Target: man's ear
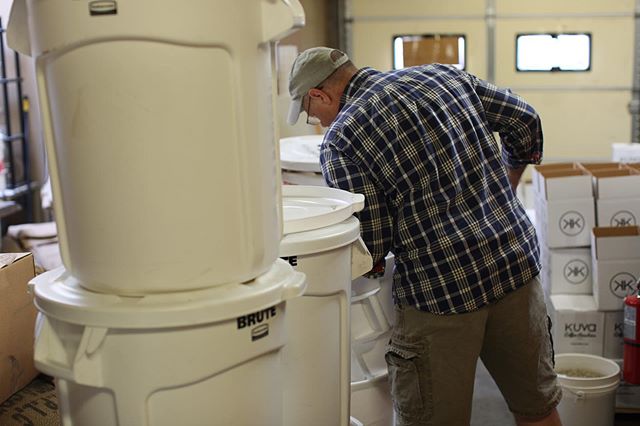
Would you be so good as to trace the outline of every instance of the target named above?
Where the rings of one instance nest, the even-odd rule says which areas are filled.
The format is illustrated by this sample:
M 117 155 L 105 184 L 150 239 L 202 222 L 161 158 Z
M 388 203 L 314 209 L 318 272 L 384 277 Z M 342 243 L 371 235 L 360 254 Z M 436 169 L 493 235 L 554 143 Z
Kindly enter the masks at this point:
M 332 100 L 331 95 L 323 90 L 317 88 L 313 88 L 308 91 L 309 96 L 318 100 L 325 104 L 330 104 Z

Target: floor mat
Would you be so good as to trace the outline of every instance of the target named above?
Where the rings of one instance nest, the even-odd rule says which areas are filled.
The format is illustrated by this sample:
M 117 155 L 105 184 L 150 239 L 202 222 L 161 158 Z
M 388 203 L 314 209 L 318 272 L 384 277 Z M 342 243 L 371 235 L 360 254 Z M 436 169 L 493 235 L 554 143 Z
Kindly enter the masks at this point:
M 0 425 L 5 426 L 60 426 L 61 423 L 58 411 L 58 405 L 54 385 L 50 378 L 40 375 L 24 388 L 12 396 L 0 405 Z

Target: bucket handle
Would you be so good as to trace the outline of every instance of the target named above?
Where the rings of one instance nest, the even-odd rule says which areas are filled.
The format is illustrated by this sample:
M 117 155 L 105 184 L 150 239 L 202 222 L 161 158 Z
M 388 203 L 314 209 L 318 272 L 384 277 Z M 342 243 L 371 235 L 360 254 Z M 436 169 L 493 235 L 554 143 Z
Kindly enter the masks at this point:
M 565 385 L 561 385 L 563 392 L 566 391 L 574 397 L 575 401 L 584 400 L 590 395 L 595 396 L 599 396 L 605 394 L 610 393 L 618 387 L 619 381 L 611 384 L 586 388 L 578 388 L 570 386 Z

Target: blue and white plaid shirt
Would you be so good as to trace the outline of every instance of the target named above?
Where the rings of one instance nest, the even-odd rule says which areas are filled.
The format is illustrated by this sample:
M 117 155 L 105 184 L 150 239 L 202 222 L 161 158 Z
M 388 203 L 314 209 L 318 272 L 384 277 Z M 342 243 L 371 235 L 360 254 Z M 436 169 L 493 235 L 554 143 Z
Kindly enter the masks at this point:
M 452 67 L 436 64 L 383 73 L 364 67 L 351 79 L 342 97 L 340 111 L 324 137 L 320 157 L 323 175 L 330 186 L 365 195 L 365 208 L 359 215 L 362 236 L 376 263 L 391 250 L 395 256 L 393 295 L 395 303 L 438 314 L 449 314 L 473 311 L 500 298 L 530 281 L 540 270 L 538 244 L 534 229 L 509 182 L 506 167 L 514 168 L 540 162 L 543 142 L 541 123 L 535 110 L 515 94 Z M 493 137 L 493 132 L 499 132 L 502 146 Z

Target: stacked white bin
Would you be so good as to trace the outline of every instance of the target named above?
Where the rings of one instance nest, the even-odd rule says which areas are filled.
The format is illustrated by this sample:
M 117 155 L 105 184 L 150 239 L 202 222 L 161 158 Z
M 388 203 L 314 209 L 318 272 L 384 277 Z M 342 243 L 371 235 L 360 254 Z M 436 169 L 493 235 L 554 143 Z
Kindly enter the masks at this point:
M 351 284 L 351 415 L 367 426 L 393 426 L 393 411 L 386 363 L 384 357 L 384 349 L 389 339 L 394 317 L 394 310 L 391 292 L 392 288 L 394 257 L 390 252 L 386 258 L 386 268 L 383 276 L 375 279 L 357 278 Z M 326 186 L 319 163 L 319 149 L 323 135 L 308 135 L 284 138 L 280 140 L 280 155 L 283 183 L 287 185 L 311 185 Z
M 280 351 L 286 340 L 285 302 L 304 291 L 305 277 L 277 258 L 282 229 L 273 106 L 274 68 L 273 42 L 304 24 L 304 11 L 297 0 L 197 1 L 182 5 L 170 0 L 117 1 L 15 0 L 7 35 L 16 49 L 35 58 L 39 98 L 64 268 L 35 278 L 32 285 L 40 315 L 35 352 L 38 369 L 55 377 L 64 425 L 281 424 L 283 420 Z
M 284 186 L 283 191 L 284 235 L 279 252 L 296 270 L 304 273 L 308 279 L 308 286 L 303 296 L 288 304 L 286 321 L 288 325 L 290 341 L 283 350 L 283 362 L 285 389 L 284 396 L 284 426 L 309 425 L 348 425 L 350 416 L 349 411 L 350 389 L 349 375 L 350 345 L 350 290 L 352 278 L 372 269 L 371 258 L 360 237 L 359 221 L 351 215 L 363 208 L 364 196 L 326 187 L 308 186 Z
M 40 312 L 35 347 L 35 362 L 39 370 L 55 377 L 63 425 L 99 426 L 134 425 L 174 426 L 179 424 L 261 425 L 282 423 L 282 396 L 280 351 L 287 340 L 285 322 L 285 301 L 301 294 L 304 288 L 304 274 L 293 272 L 287 262 L 277 261 L 268 272 L 249 283 L 239 283 L 199 290 L 134 297 L 90 292 L 62 268 L 40 275 L 33 280 L 36 304 Z

